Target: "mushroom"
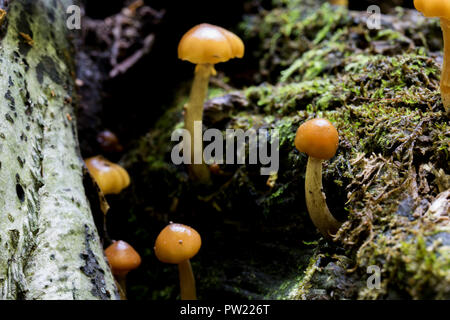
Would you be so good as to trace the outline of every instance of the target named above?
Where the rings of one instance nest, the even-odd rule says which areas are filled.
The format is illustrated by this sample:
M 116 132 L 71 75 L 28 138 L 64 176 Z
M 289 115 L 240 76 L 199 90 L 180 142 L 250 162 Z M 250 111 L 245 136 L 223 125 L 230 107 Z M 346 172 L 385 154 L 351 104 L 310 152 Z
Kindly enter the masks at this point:
M 116 194 L 120 193 L 123 189 L 129 186 L 130 182 L 130 178 L 126 170 L 117 164 L 113 163 L 101 156 L 95 156 L 85 160 L 86 165 L 89 171 L 97 183 L 104 194 Z
M 121 240 L 113 242 L 105 251 L 105 254 L 107 258 L 111 268 L 112 272 L 120 286 L 123 292 L 123 296 L 126 297 L 126 275 L 132 270 L 136 269 L 141 263 L 141 258 L 139 254 L 135 251 L 133 247 L 126 242 Z
M 203 159 L 203 146 L 202 131 L 203 105 L 207 95 L 209 79 L 211 75 L 216 75 L 214 64 L 227 61 L 233 58 L 242 58 L 244 54 L 244 45 L 241 39 L 230 31 L 214 25 L 204 23 L 191 28 L 181 39 L 178 46 L 178 57 L 183 60 L 196 64 L 195 75 L 188 104 L 185 107 L 184 121 L 186 130 L 190 133 L 191 139 L 187 142 L 185 150 L 191 150 L 191 160 L 189 170 L 191 177 L 201 183 L 209 183 L 210 179 L 210 173 Z
M 124 147 L 120 144 L 119 140 L 115 134 L 109 130 L 104 130 L 97 135 L 97 141 L 102 149 L 104 151 L 109 153 L 116 152 L 122 152 Z
M 330 0 L 330 3 L 334 5 L 339 5 L 348 7 L 348 0 Z
M 443 104 L 447 114 L 450 115 L 450 67 L 449 63 L 450 55 L 450 0 L 414 0 L 414 4 L 416 9 L 421 12 L 427 17 L 439 17 L 443 34 L 444 46 L 444 58 L 441 76 L 440 88 Z
M 182 224 L 171 223 L 161 231 L 156 240 L 154 249 L 156 256 L 161 262 L 173 264 L 177 264 L 179 269 L 180 291 L 182 300 L 197 300 L 196 293 L 195 280 L 189 258 L 190 259 L 197 254 L 201 246 L 201 238 L 197 231 L 190 227 Z
M 322 190 L 322 161 L 330 159 L 335 155 L 339 142 L 338 132 L 331 122 L 325 119 L 317 118 L 304 123 L 298 128 L 295 139 L 295 145 L 298 150 L 309 155 L 306 171 L 305 188 L 305 193 L 307 208 L 312 221 L 322 234 L 328 239 L 338 231 L 341 223 L 334 218 L 330 212 L 326 203 L 326 197 Z

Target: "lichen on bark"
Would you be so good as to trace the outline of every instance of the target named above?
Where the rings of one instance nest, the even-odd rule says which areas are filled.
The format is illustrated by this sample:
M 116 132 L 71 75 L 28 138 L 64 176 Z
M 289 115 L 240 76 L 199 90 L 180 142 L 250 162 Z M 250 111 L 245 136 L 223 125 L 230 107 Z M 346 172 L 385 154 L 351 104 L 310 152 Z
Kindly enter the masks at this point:
M 73 1 L 41 0 L 16 0 L 10 5 L 1 41 L 0 62 L 1 77 L 0 90 L 2 94 L 0 130 L 1 165 L 0 174 L 1 187 L 0 216 L 0 299 L 116 299 L 118 295 L 109 267 L 106 262 L 83 186 L 82 159 L 79 153 L 74 112 L 77 101 L 74 83 L 75 77 L 74 48 L 70 39 L 77 36 L 66 28 L 66 9 Z

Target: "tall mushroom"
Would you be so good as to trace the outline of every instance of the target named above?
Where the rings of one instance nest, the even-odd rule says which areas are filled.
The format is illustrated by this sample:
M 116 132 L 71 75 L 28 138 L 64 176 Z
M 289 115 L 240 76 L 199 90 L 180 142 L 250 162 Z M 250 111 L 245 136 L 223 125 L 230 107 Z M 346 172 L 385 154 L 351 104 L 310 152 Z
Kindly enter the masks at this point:
M 177 264 L 179 269 L 180 291 L 182 300 L 197 300 L 196 291 L 195 280 L 189 258 L 190 259 L 197 254 L 201 246 L 201 238 L 197 231 L 190 227 L 182 224 L 171 223 L 161 231 L 156 240 L 154 249 L 157 257 L 161 262 L 173 264 Z
M 209 183 L 210 179 L 210 173 L 204 162 L 203 157 L 202 123 L 203 111 L 203 105 L 207 95 L 208 85 L 210 76 L 216 74 L 214 64 L 227 61 L 233 58 L 242 58 L 244 54 L 244 45 L 242 41 L 239 37 L 227 30 L 214 25 L 204 23 L 196 26 L 189 30 L 182 38 L 179 43 L 178 50 L 178 57 L 183 60 L 196 64 L 194 81 L 192 87 L 188 104 L 185 107 L 185 116 L 184 114 L 185 127 L 191 135 L 190 144 L 185 150 L 191 150 L 191 161 L 189 167 L 191 177 L 201 183 Z
M 126 242 L 121 240 L 119 240 L 110 245 L 105 251 L 106 256 L 110 265 L 112 273 L 116 278 L 124 294 L 123 293 L 124 299 L 126 296 L 126 275 L 132 270 L 136 269 L 141 263 L 141 258 L 139 254 L 135 251 L 133 247 Z
M 305 193 L 307 208 L 312 221 L 322 234 L 324 236 L 329 239 L 335 234 L 340 227 L 341 223 L 334 218 L 330 212 L 326 203 L 326 197 L 322 190 L 322 161 L 330 159 L 335 155 L 339 142 L 338 132 L 331 122 L 325 119 L 318 118 L 305 122 L 298 128 L 295 140 L 295 145 L 298 150 L 309 155 L 306 171 L 305 188 Z
M 450 40 L 450 0 L 414 0 L 414 4 L 416 9 L 421 12 L 427 17 L 439 17 L 443 34 L 444 48 L 444 58 L 441 76 L 440 89 L 444 107 L 448 116 L 450 113 Z

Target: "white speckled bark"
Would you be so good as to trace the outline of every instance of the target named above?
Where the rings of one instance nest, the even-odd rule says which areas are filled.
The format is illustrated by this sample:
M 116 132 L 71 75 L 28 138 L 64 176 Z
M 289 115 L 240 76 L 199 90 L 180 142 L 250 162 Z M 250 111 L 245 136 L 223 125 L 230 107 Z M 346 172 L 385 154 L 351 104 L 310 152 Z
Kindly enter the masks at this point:
M 77 100 L 74 91 L 74 52 L 70 43 L 71 31 L 75 37 L 77 32 L 66 29 L 66 8 L 73 2 L 68 0 L 15 0 L 11 5 L 0 39 L 0 243 L 0 299 L 117 299 L 118 295 L 113 277 L 105 260 L 82 181 L 82 160 L 79 154 L 73 106 Z M 20 33 L 30 35 L 34 41 L 31 46 Z

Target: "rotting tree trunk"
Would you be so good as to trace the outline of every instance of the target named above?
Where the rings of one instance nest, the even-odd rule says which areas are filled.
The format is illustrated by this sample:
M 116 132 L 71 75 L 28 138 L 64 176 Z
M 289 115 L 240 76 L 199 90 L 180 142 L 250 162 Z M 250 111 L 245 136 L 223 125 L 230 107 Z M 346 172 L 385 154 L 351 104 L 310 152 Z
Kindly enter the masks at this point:
M 73 3 L 69 0 L 15 0 L 11 4 L 2 28 L 0 58 L 0 88 L 2 100 L 0 107 L 0 267 L 0 299 L 117 299 L 118 295 L 113 277 L 106 262 L 83 185 L 83 162 L 79 151 L 74 114 L 74 105 L 77 100 L 74 90 L 74 51 L 69 39 L 77 33 L 66 28 L 66 8 Z

